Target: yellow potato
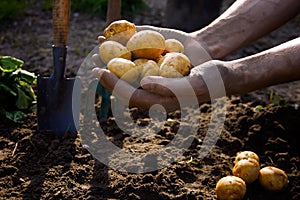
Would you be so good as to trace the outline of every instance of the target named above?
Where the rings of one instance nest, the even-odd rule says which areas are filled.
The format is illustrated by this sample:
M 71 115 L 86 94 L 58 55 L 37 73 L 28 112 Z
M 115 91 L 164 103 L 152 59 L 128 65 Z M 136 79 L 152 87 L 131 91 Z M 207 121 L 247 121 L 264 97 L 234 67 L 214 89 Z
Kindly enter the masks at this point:
M 255 159 L 259 164 L 259 158 L 257 154 L 252 151 L 240 151 L 242 152 L 238 152 L 236 155 L 234 163 L 235 164 L 239 161 L 243 159 L 246 159 L 250 158 Z
M 111 59 L 107 65 L 107 68 L 119 78 L 125 81 L 130 83 L 134 83 L 137 79 L 139 76 L 139 72 L 137 68 L 136 67 L 135 63 L 129 60 L 122 58 L 113 58 L 112 61 Z
M 131 37 L 136 33 L 136 27 L 133 23 L 129 22 L 126 20 L 118 20 L 113 22 L 104 29 L 103 34 L 105 37 L 107 39 L 119 42 L 124 45 L 126 45 L 126 44 Z
M 124 58 L 130 60 L 131 60 L 131 54 L 126 47 L 122 45 L 122 44 L 115 41 L 106 41 L 102 43 L 99 48 L 99 54 L 102 61 L 106 64 L 112 59 L 117 57 Z
M 146 59 L 138 59 L 134 61 L 134 62 L 140 71 L 140 75 L 142 79 L 143 78 L 147 76 L 158 76 L 159 74 L 159 67 L 157 63 L 155 61 Z
M 129 40 L 126 45 L 128 50 L 131 51 L 133 58 L 137 59 L 138 58 L 142 58 L 155 60 L 156 59 L 164 52 L 165 48 L 165 40 L 163 36 L 159 33 L 155 31 L 148 30 L 145 30 L 138 32 L 132 36 Z
M 262 168 L 260 171 L 259 177 L 259 181 L 262 187 L 268 190 L 273 191 L 279 191 L 287 187 L 289 180 L 288 182 L 288 177 L 284 171 L 278 168 L 270 166 L 269 166 Z
M 184 48 L 183 44 L 179 41 L 175 39 L 166 39 L 165 42 L 165 51 L 166 53 L 171 52 L 177 52 L 182 53 L 184 52 Z
M 237 162 L 234 167 L 232 171 L 233 175 L 241 178 L 247 183 L 249 184 L 253 182 L 258 179 L 260 168 L 259 164 L 255 159 L 249 158 L 247 159 L 243 159 Z
M 246 185 L 244 181 L 240 178 L 235 176 L 227 176 L 222 178 L 217 182 L 216 187 L 216 189 L 217 199 L 222 200 L 242 200 L 246 192 Z
M 189 58 L 185 55 L 181 53 L 173 52 L 169 53 L 168 53 L 159 60 L 158 63 L 160 67 L 160 75 L 164 77 L 168 77 L 173 78 L 178 77 L 185 76 L 189 73 L 191 68 L 191 64 Z

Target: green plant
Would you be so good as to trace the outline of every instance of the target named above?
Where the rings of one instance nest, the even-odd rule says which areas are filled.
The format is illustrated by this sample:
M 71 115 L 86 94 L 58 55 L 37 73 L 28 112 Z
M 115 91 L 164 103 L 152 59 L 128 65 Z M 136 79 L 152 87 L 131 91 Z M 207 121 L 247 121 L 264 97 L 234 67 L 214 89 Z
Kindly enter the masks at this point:
M 101 15 L 104 16 L 107 9 L 107 0 L 74 0 L 71 5 L 72 11 L 79 12 L 86 12 L 94 14 L 96 14 L 96 13 Z
M 3 20 L 9 19 L 17 15 L 21 12 L 22 8 L 24 8 L 26 4 L 26 2 L 25 1 L 17 0 L 1 0 L 0 3 L 0 22 L 5 21 Z
M 52 5 L 52 1 L 50 0 L 42 0 L 41 3 L 43 9 L 47 10 L 51 10 L 53 6 Z
M 281 102 L 284 101 L 282 98 L 277 95 L 275 90 L 273 89 L 272 89 L 269 96 L 269 103 L 272 104 L 276 105 L 280 105 Z
M 25 112 L 31 108 L 33 104 L 36 99 L 36 96 L 33 89 L 31 85 L 36 83 L 36 76 L 32 73 L 25 70 L 21 69 L 24 63 L 22 60 L 9 56 L 0 56 L 0 113 L 9 119 L 15 122 L 22 122 L 21 118 L 25 116 Z
M 264 108 L 262 105 L 257 105 L 257 106 L 253 108 L 254 113 L 255 112 L 259 112 L 265 109 Z

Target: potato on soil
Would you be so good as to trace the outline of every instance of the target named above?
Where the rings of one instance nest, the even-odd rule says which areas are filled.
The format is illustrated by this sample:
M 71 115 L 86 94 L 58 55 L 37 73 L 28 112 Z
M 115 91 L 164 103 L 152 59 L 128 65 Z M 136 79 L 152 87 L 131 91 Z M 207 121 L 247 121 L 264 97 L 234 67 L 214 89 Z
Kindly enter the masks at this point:
M 139 72 L 137 68 L 136 67 L 135 63 L 129 60 L 122 58 L 115 58 L 111 60 L 110 60 L 108 64 L 107 63 L 107 68 L 119 78 L 125 81 L 130 83 L 134 83 L 137 79 L 139 76 Z
M 165 38 L 159 33 L 155 31 L 148 30 L 144 30 L 139 32 L 138 32 L 132 36 L 129 40 L 126 45 L 128 50 L 131 51 L 133 58 L 137 59 L 140 58 L 150 59 L 154 60 L 156 59 L 164 52 L 165 48 Z
M 253 182 L 258 179 L 260 168 L 259 164 L 255 159 L 249 158 L 247 159 L 243 159 L 237 162 L 234 167 L 232 171 L 233 175 L 241 178 L 247 183 L 249 184 Z
M 184 52 L 184 48 L 183 44 L 179 41 L 175 39 L 166 39 L 165 42 L 165 51 L 166 53 L 171 52 L 177 52 L 182 53 Z
M 99 48 L 99 54 L 102 61 L 106 64 L 112 59 L 117 57 L 124 58 L 130 60 L 131 60 L 131 54 L 126 47 L 122 45 L 122 44 L 115 41 L 106 41 L 102 43 Z
M 234 163 L 235 164 L 239 161 L 243 159 L 247 159 L 250 158 L 255 159 L 259 164 L 259 158 L 257 154 L 255 152 L 251 151 L 240 151 L 242 152 L 238 152 L 236 155 Z
M 289 180 L 288 182 L 288 177 L 284 171 L 278 168 L 270 166 L 269 166 L 262 168 L 260 171 L 259 177 L 259 181 L 262 187 L 268 190 L 273 191 L 279 191 L 287 187 Z
M 246 192 L 246 185 L 244 181 L 240 178 L 235 176 L 227 176 L 222 178 L 217 182 L 216 187 L 216 189 L 217 199 L 222 200 L 242 200 Z
M 104 35 L 106 39 L 115 41 L 119 42 L 124 45 L 126 45 L 126 44 L 131 37 L 136 33 L 136 28 L 135 24 L 132 23 L 127 21 L 128 20 L 118 20 L 116 21 L 115 21 L 110 24 L 104 29 L 103 34 Z
M 136 64 L 136 65 L 140 72 L 140 77 L 143 78 L 147 76 L 158 76 L 159 74 L 159 67 L 157 63 L 155 61 L 146 59 L 138 59 L 133 62 Z
M 173 52 L 169 53 L 168 53 L 160 59 L 159 59 L 158 63 L 160 67 L 160 75 L 164 77 L 167 77 L 172 78 L 185 76 L 189 73 L 191 68 L 191 64 L 189 58 L 185 55 L 181 53 Z

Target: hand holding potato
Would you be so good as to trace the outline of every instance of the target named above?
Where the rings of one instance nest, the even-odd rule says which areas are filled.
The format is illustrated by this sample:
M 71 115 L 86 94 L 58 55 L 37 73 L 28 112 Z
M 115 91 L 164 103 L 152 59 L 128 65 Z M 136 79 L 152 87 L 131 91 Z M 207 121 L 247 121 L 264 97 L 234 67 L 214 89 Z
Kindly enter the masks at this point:
M 136 89 L 131 85 L 126 83 L 118 84 L 118 90 L 123 92 L 118 94 L 120 98 L 130 98 L 129 105 L 132 106 L 136 106 L 142 108 L 149 109 L 153 104 L 158 104 L 163 105 L 167 112 L 174 111 L 180 109 L 180 105 L 177 98 L 172 91 L 176 91 L 176 94 L 182 95 L 182 97 L 187 99 L 194 95 L 198 98 L 198 102 L 201 102 L 210 100 L 210 96 L 205 82 L 202 78 L 202 74 L 210 74 L 210 66 L 214 67 L 217 66 L 222 73 L 222 66 L 216 61 L 211 61 L 201 65 L 197 66 L 192 69 L 189 75 L 181 78 L 167 78 L 159 76 L 148 76 L 143 78 L 140 83 L 143 89 Z M 94 68 L 94 76 L 98 78 L 103 86 L 112 92 L 119 79 L 116 75 L 107 70 L 99 68 Z M 135 90 L 133 96 L 130 96 L 132 90 Z M 191 88 L 193 89 L 191 92 Z
M 184 45 L 178 40 L 174 38 L 166 39 L 159 31 L 151 30 L 141 30 L 137 32 L 135 24 L 132 23 L 125 20 L 117 20 L 112 23 L 103 31 L 104 37 L 98 37 L 100 45 L 99 50 L 99 55 L 103 64 L 108 64 L 111 59 L 118 58 L 124 58 L 134 62 L 135 63 L 139 63 L 143 60 L 148 60 L 141 66 L 139 66 L 139 77 L 143 78 L 147 76 L 157 76 L 170 77 L 174 78 L 188 75 L 191 68 L 191 62 L 187 55 L 184 54 Z M 120 78 L 120 72 L 116 73 L 118 70 L 114 69 L 112 72 Z M 123 71 L 123 69 L 119 70 Z
M 124 82 L 122 84 L 118 84 L 118 87 L 121 87 L 122 93 L 119 93 L 120 98 L 130 98 L 130 106 L 137 106 L 143 108 L 149 108 L 155 104 L 161 104 L 168 111 L 172 111 L 177 110 L 180 106 L 177 98 L 170 89 L 173 88 L 179 94 L 189 97 L 191 95 L 196 95 L 199 101 L 208 101 L 210 97 L 205 83 L 201 76 L 201 74 L 209 73 L 206 67 L 199 66 L 192 68 L 194 69 L 189 68 L 190 72 L 186 76 L 181 75 L 181 78 L 167 78 L 160 76 L 153 76 L 152 73 L 156 73 L 156 69 L 150 69 L 147 67 L 145 74 L 151 75 L 145 77 L 140 70 L 140 78 L 142 78 L 140 85 L 143 89 L 137 89 L 133 86 Z M 173 38 L 179 41 L 185 41 L 185 44 L 190 48 L 183 50 L 189 55 L 193 54 L 192 57 L 187 57 L 190 59 L 190 63 L 199 64 L 210 59 L 208 55 L 203 52 L 203 49 L 198 49 L 198 46 L 188 42 L 193 40 L 187 33 L 173 29 L 159 28 L 151 26 L 137 26 L 136 28 L 137 32 L 148 30 L 155 31 L 161 34 L 166 38 Z M 110 72 L 110 71 L 99 68 L 94 68 L 94 74 L 100 81 L 102 85 L 112 92 L 119 78 L 115 74 Z M 134 95 L 130 97 L 130 91 L 135 90 Z M 211 63 L 212 66 L 215 66 L 215 63 Z M 101 42 L 103 42 L 103 37 L 101 37 Z M 158 60 L 152 60 L 157 63 Z M 194 90 L 190 91 L 192 87 Z M 151 71 L 151 74 L 147 73 Z M 187 88 L 187 83 L 189 83 Z

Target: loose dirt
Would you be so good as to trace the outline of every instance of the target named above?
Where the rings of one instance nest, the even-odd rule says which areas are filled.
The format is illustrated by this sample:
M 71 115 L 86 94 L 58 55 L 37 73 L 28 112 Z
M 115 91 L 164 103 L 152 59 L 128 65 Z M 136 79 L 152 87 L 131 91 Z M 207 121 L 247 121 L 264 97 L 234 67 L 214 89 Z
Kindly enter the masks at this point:
M 300 101 L 300 90 L 299 81 L 267 88 L 245 95 L 231 96 L 226 99 L 226 113 L 224 125 L 220 136 L 208 155 L 200 159 L 204 140 L 210 125 L 215 123 L 211 121 L 212 105 L 206 102 L 199 107 L 200 116 L 195 116 L 199 122 L 195 136 L 186 139 L 192 143 L 181 157 L 164 168 L 145 173 L 127 173 L 110 168 L 93 157 L 89 151 L 88 147 L 77 134 L 66 134 L 60 137 L 51 132 L 37 131 L 36 111 L 29 112 L 23 124 L 15 124 L 0 116 L 0 199 L 182 199 L 216 199 L 215 190 L 216 183 L 221 177 L 231 174 L 235 155 L 238 151 L 249 150 L 256 152 L 260 158 L 262 167 L 269 165 L 278 167 L 284 170 L 290 179 L 287 189 L 277 193 L 268 192 L 261 188 L 257 181 L 247 187 L 246 199 L 267 200 L 300 199 L 300 176 L 299 172 L 300 162 L 299 145 L 297 140 L 299 132 L 300 112 L 298 108 Z M 42 9 L 40 5 L 25 9 L 25 14 L 13 21 L 1 25 L 0 50 L 1 54 L 14 56 L 25 61 L 25 69 L 45 76 L 51 73 L 52 65 L 52 44 L 51 11 Z M 164 148 L 176 135 L 180 127 L 186 126 L 182 121 L 180 111 L 167 114 L 172 123 L 164 123 L 159 131 L 144 138 L 135 137 L 127 134 L 118 127 L 113 116 L 99 122 L 106 134 L 106 138 L 116 145 L 132 152 L 140 153 Z M 85 57 L 97 44 L 97 37 L 105 25 L 105 20 L 79 13 L 73 13 L 71 18 L 68 43 L 68 75 L 74 75 Z M 232 59 L 252 54 L 274 46 L 297 36 L 300 31 L 300 21 L 298 16 L 286 25 L 254 43 L 234 53 L 226 59 Z M 147 12 L 136 16 L 132 21 L 140 24 L 145 23 L 160 26 L 160 19 L 163 15 L 163 9 L 158 6 Z M 147 111 L 131 107 L 130 111 L 133 121 L 140 126 L 145 126 L 152 123 Z M 134 169 L 142 168 L 143 165 L 112 159 L 113 162 L 119 162 L 128 165 Z M 274 98 L 270 100 L 270 91 L 276 91 Z M 262 105 L 263 109 L 255 111 L 256 105 Z

